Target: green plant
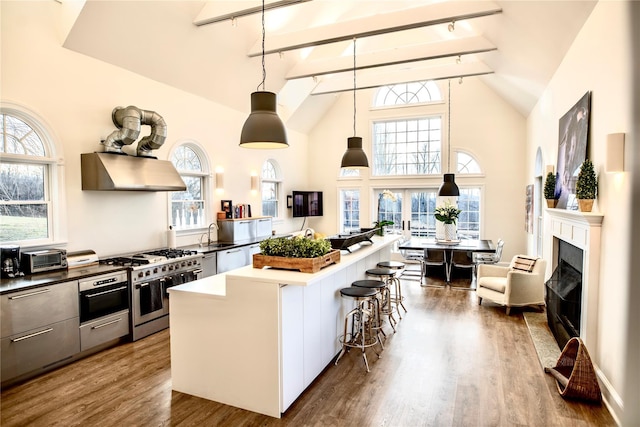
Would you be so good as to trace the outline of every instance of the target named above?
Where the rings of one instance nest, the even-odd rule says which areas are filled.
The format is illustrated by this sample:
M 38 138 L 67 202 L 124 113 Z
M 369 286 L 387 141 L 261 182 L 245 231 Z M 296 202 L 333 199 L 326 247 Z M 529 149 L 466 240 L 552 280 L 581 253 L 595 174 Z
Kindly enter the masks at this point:
M 456 224 L 456 221 L 459 215 L 462 211 L 455 206 L 449 203 L 450 202 L 445 202 L 445 205 L 436 207 L 434 214 L 436 220 L 440 221 L 446 224 Z
M 260 242 L 260 247 L 262 255 L 296 258 L 313 258 L 325 255 L 332 250 L 330 241 L 323 239 L 309 239 L 302 236 L 291 238 L 287 238 L 283 237 L 266 239 Z
M 545 199 L 556 199 L 555 195 L 556 177 L 554 173 L 550 172 L 549 172 L 546 177 L 544 188 L 544 195 Z
M 593 164 L 590 159 L 586 159 L 581 165 L 576 184 L 576 195 L 577 199 L 595 199 L 597 191 L 597 179 Z

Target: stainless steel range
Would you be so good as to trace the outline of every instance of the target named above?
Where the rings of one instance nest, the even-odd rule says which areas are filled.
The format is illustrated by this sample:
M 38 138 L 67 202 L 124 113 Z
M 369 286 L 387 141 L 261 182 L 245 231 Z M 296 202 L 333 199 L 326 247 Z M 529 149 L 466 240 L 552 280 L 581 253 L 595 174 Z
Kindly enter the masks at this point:
M 120 257 L 111 258 L 99 261 L 103 264 L 121 265 L 129 267 L 129 281 L 131 285 L 131 311 L 132 341 L 137 340 L 169 327 L 169 299 L 168 288 L 195 280 L 202 276 L 202 255 L 194 251 L 175 249 L 160 249 L 157 250 Z

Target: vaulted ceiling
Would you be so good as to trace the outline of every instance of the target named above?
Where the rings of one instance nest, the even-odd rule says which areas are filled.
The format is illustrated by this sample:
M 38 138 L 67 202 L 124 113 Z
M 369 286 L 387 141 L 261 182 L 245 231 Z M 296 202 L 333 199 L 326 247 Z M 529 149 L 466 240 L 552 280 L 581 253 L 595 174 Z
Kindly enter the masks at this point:
M 456 1 L 410 0 L 270 0 L 265 3 L 265 89 L 278 94 L 278 111 L 287 126 L 302 132 L 309 131 L 335 100 L 336 93 L 353 89 L 353 42 L 356 47 L 357 88 L 364 88 L 420 80 L 477 76 L 525 116 L 530 112 L 593 8 L 596 1 Z M 244 112 L 250 112 L 250 93 L 263 87 L 261 2 L 237 0 L 183 1 L 113 1 L 89 0 L 80 9 L 64 43 L 65 47 Z M 257 12 L 241 17 L 239 12 L 256 8 Z

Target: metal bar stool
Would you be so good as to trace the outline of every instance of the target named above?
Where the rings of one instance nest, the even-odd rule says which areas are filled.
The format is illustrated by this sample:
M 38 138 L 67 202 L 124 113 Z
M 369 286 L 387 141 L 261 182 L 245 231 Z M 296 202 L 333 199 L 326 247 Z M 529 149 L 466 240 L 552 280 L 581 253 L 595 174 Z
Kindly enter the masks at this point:
M 393 303 L 390 288 L 392 284 L 392 280 L 396 271 L 388 268 L 375 268 L 366 270 L 365 275 L 375 277 L 386 285 L 383 291 L 383 297 L 381 302 L 382 310 L 382 314 L 388 317 L 391 326 L 394 332 L 396 332 L 395 325 L 397 323 L 393 315 L 397 308 Z
M 344 326 L 344 335 L 339 338 L 343 348 L 335 362 L 336 365 L 345 352 L 352 348 L 361 348 L 367 372 L 371 372 L 370 371 L 365 351 L 366 347 L 372 347 L 379 343 L 377 333 L 373 333 L 372 323 L 372 319 L 375 315 L 367 307 L 373 306 L 373 302 L 376 298 L 377 292 L 373 289 L 352 286 L 347 288 L 342 288 L 339 293 L 344 297 L 348 297 L 354 299 L 356 303 L 356 307 L 349 312 L 345 317 Z M 349 324 L 351 324 L 351 332 L 348 332 Z M 374 348 L 376 355 L 381 356 Z
M 396 271 L 392 279 L 394 283 L 395 287 L 395 293 L 391 294 L 392 300 L 396 305 L 396 309 L 401 320 L 402 318 L 400 310 L 400 305 L 406 314 L 407 310 L 403 303 L 404 298 L 402 295 L 401 283 L 400 278 L 402 275 L 405 268 L 405 264 L 401 262 L 395 261 L 382 261 L 377 264 L 377 268 L 388 268 Z
M 374 318 L 372 322 L 372 328 L 377 332 L 380 343 L 382 349 L 385 349 L 380 335 L 386 339 L 386 334 L 383 329 L 384 323 L 381 305 L 383 300 L 386 284 L 379 280 L 368 280 L 358 280 L 353 282 L 351 286 L 371 289 L 376 291 L 377 298 L 373 300 L 374 307 L 373 308 Z

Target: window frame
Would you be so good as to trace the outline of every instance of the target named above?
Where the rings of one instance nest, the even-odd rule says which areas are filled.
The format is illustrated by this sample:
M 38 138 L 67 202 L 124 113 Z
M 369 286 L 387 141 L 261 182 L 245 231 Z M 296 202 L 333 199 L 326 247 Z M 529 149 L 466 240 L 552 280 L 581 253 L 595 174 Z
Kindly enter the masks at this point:
M 260 210 L 260 214 L 264 216 L 263 205 L 264 198 L 263 197 L 263 186 L 265 183 L 270 184 L 275 184 L 275 196 L 274 200 L 275 204 L 275 211 L 276 215 L 272 216 L 272 220 L 279 220 L 283 219 L 282 210 L 282 191 L 283 181 L 282 170 L 279 164 L 275 159 L 269 158 L 262 163 L 260 170 L 260 199 L 261 205 Z M 263 173 L 266 164 L 270 164 L 274 172 L 275 178 L 269 177 L 265 177 Z
M 346 230 L 344 227 L 346 211 L 343 209 L 345 201 L 344 196 L 344 192 L 351 191 L 358 193 L 358 229 L 362 228 L 362 187 L 339 187 L 338 190 L 338 209 L 339 227 L 340 233 L 347 233 L 351 230 Z M 350 212 L 354 212 L 353 208 Z
M 201 192 L 204 210 L 202 217 L 203 223 L 195 226 L 185 227 L 177 227 L 173 222 L 172 213 L 172 209 L 174 201 L 169 192 L 167 197 L 168 201 L 167 205 L 168 213 L 167 219 L 168 225 L 174 227 L 178 235 L 185 235 L 202 232 L 210 223 L 215 222 L 212 194 L 213 194 L 212 177 L 210 162 L 205 150 L 197 141 L 191 140 L 183 140 L 175 143 L 170 152 L 168 158 L 173 165 L 173 158 L 178 149 L 185 147 L 193 151 L 199 159 L 201 167 L 201 171 L 176 169 L 181 178 L 185 177 L 200 178 L 201 184 Z
M 45 166 L 43 181 L 43 200 L 40 204 L 47 204 L 47 237 L 36 239 L 22 239 L 0 242 L 4 244 L 14 244 L 24 248 L 34 248 L 64 243 L 66 232 L 66 221 L 63 210 L 65 193 L 64 188 L 64 174 L 63 161 L 61 156 L 62 150 L 55 137 L 54 133 L 45 120 L 30 110 L 16 104 L 1 102 L 0 107 L 0 114 L 14 117 L 22 121 L 29 126 L 38 136 L 43 145 L 45 156 L 26 155 L 10 153 L 0 153 L 0 162 L 8 164 L 19 164 L 19 163 Z M 19 203 L 7 203 L 11 204 L 21 204 Z

